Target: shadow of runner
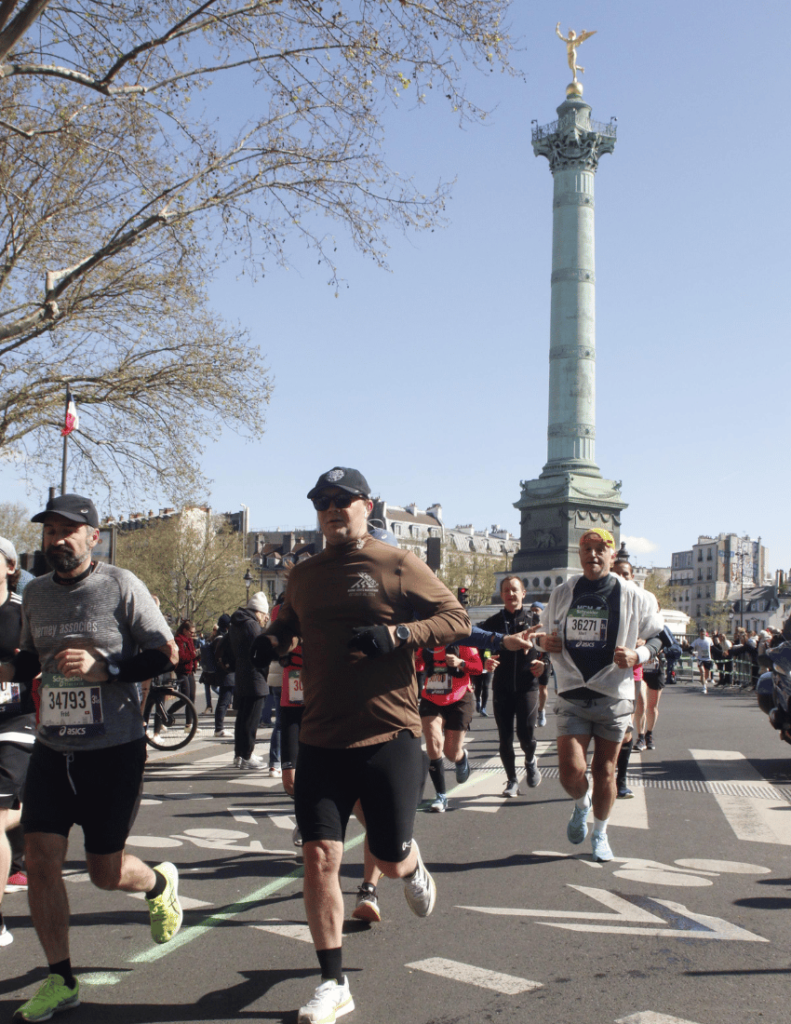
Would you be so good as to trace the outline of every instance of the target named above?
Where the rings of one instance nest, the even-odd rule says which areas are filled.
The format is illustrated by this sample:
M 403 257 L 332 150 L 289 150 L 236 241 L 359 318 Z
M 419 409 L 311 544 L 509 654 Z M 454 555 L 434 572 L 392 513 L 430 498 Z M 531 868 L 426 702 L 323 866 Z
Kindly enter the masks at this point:
M 110 1015 L 114 1024 L 197 1024 L 210 1021 L 220 1024 L 249 1020 L 275 1020 L 290 1024 L 295 1024 L 298 1008 L 289 1005 L 263 1011 L 252 1007 L 280 982 L 292 979 L 311 979 L 314 983 L 318 974 L 316 966 L 308 969 L 281 971 L 267 970 L 243 972 L 241 981 L 230 987 L 206 993 L 194 1003 L 168 1003 L 152 991 L 150 1003 L 127 1003 L 113 1000 L 112 995 L 122 996 L 122 988 L 81 985 L 81 1002 L 74 1017 L 68 1014 L 57 1018 L 64 1021 L 79 1020 L 79 1024 L 106 1024 Z M 0 1019 L 10 1020 L 21 1001 L 0 1000 Z M 10 987 L 19 988 L 21 979 L 14 979 L 13 983 L 2 983 L 2 990 L 7 992 Z M 78 980 L 82 974 L 95 973 L 102 968 L 79 969 L 76 973 Z M 108 1000 L 104 1002 L 95 999 L 102 992 L 108 992 Z M 162 989 L 167 992 L 167 974 L 162 974 Z M 42 971 L 28 973 L 43 980 L 45 975 Z M 313 992 L 309 984 L 304 995 L 307 1000 Z M 33 989 L 26 996 L 32 995 Z

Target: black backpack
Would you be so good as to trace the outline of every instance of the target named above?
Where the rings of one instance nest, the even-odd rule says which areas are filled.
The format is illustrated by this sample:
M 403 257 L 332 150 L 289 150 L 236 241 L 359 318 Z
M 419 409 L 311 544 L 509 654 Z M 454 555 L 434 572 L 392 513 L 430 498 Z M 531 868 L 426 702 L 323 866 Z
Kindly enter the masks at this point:
M 223 673 L 227 675 L 235 671 L 235 658 L 229 636 L 227 633 L 218 635 L 214 643 L 214 655 L 217 668 Z

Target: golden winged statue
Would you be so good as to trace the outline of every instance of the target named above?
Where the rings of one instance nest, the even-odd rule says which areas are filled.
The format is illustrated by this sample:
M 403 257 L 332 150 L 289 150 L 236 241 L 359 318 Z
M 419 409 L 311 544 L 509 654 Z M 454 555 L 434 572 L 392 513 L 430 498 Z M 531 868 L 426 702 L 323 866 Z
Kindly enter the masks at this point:
M 556 28 L 556 33 L 561 40 L 566 43 L 568 64 L 573 74 L 573 82 L 577 83 L 577 72 L 583 72 L 586 70 L 577 64 L 576 59 L 576 51 L 578 46 L 593 35 L 596 34 L 596 30 L 592 31 L 583 31 L 578 35 L 571 29 L 568 30 L 568 38 L 564 37 L 560 31 L 560 22 L 558 22 Z

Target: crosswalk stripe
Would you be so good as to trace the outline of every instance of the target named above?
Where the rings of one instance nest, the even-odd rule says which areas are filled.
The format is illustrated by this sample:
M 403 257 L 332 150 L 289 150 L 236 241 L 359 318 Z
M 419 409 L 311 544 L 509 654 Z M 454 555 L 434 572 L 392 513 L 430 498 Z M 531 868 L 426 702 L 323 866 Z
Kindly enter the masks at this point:
M 624 827 L 648 830 L 649 826 L 645 787 L 634 787 L 632 798 L 616 800 L 608 820 L 608 826 Z M 631 758 L 639 763 L 639 754 L 633 754 Z M 632 781 L 627 777 L 627 785 Z
M 542 983 L 439 957 L 433 957 L 405 964 L 407 968 L 418 970 L 451 980 L 461 982 L 505 994 L 512 995 L 533 990 L 542 987 Z
M 256 929 L 308 943 L 312 943 L 312 939 L 308 925 L 299 923 L 275 923 L 279 919 L 271 919 L 273 923 L 269 924 L 252 926 Z
M 770 795 L 762 797 L 713 793 L 715 799 L 738 839 L 745 841 L 784 845 L 791 845 L 791 819 L 786 801 L 777 799 Z M 736 751 L 726 751 L 691 749 L 690 751 L 706 781 L 722 781 L 723 774 L 735 776 L 735 781 L 747 784 L 754 788 L 762 783 L 768 785 L 742 754 Z

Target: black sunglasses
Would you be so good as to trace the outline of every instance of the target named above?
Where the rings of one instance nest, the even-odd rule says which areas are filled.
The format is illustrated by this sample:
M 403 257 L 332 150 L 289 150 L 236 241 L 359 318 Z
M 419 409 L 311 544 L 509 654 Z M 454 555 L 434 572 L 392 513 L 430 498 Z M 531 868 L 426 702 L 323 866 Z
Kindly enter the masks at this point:
M 333 505 L 335 509 L 342 510 L 348 508 L 353 501 L 364 498 L 364 496 L 345 493 L 343 494 L 329 496 L 323 495 L 312 499 L 313 504 L 315 509 L 320 512 L 326 511 Z

